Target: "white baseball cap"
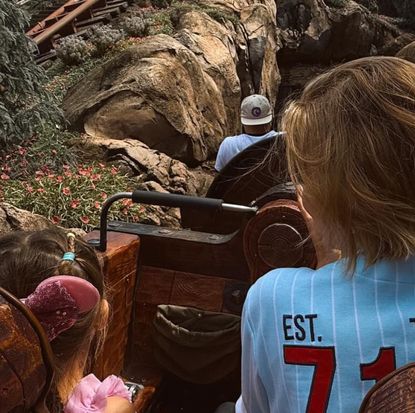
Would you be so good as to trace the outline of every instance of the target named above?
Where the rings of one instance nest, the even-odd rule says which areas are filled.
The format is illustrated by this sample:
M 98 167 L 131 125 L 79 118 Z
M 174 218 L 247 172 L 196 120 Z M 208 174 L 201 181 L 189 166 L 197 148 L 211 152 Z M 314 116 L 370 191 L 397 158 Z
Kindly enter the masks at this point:
M 268 99 L 261 95 L 255 94 L 247 97 L 242 101 L 241 106 L 241 121 L 242 125 L 262 125 L 267 124 L 271 122 L 273 117 L 272 108 L 270 103 Z

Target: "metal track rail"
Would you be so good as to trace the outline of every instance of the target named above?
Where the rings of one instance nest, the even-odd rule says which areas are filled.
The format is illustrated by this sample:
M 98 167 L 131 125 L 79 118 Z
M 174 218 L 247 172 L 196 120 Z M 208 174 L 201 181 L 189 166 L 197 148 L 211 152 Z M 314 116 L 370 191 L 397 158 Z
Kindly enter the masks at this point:
M 113 17 L 126 10 L 127 6 L 132 1 L 120 0 L 69 0 L 62 6 L 58 8 L 45 18 L 30 29 L 26 34 L 35 42 L 38 47 L 38 55 L 41 59 L 42 56 L 53 55 L 51 52 L 54 48 L 54 44 L 57 39 L 73 34 L 84 32 L 86 27 L 90 27 L 98 24 L 107 23 Z

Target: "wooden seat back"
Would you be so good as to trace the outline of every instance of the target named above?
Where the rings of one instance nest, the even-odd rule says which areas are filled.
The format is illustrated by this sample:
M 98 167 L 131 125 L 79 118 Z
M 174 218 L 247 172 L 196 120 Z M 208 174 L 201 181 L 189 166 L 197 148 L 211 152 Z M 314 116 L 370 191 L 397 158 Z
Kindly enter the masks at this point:
M 415 411 L 415 363 L 410 363 L 394 371 L 375 384 L 367 394 L 362 403 L 360 408 L 359 413 L 411 413 Z
M 222 199 L 226 202 L 244 205 L 248 205 L 269 189 L 288 180 L 284 140 L 283 136 L 279 136 L 260 141 L 248 147 L 232 159 L 218 174 L 213 181 L 205 197 Z M 196 231 L 209 232 L 221 234 L 228 234 L 240 229 L 243 224 L 248 221 L 248 217 L 239 213 L 227 212 L 216 213 L 181 208 L 182 226 Z

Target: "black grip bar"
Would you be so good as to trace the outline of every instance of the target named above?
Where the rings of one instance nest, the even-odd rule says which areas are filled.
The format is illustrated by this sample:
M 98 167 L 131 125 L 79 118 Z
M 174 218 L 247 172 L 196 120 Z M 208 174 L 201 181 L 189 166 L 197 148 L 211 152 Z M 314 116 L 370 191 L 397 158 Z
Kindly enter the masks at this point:
M 171 207 L 187 207 L 204 209 L 205 210 L 220 211 L 224 210 L 229 211 L 255 214 L 258 208 L 234 204 L 225 203 L 222 199 L 204 198 L 200 197 L 157 192 L 155 191 L 144 191 L 136 190 L 132 192 L 124 192 L 118 193 L 110 197 L 103 203 L 100 218 L 100 240 L 90 240 L 90 244 L 101 251 L 106 251 L 107 243 L 107 220 L 109 210 L 113 203 L 121 199 L 130 199 L 135 203 L 139 203 Z
M 201 198 L 197 197 L 174 194 L 149 191 L 143 191 L 137 190 L 132 193 L 132 198 L 133 202 L 147 204 L 164 206 L 169 207 L 177 207 L 181 208 L 184 207 L 197 208 L 207 210 L 220 210 L 224 200 L 209 198 Z

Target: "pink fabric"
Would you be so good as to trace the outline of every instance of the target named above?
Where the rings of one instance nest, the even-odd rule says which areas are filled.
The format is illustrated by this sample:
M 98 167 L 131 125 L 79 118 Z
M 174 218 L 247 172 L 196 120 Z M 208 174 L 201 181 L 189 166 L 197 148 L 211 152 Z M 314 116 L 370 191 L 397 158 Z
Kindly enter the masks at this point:
M 132 397 L 121 379 L 113 375 L 109 376 L 102 383 L 94 374 L 90 374 L 83 378 L 73 391 L 64 409 L 64 413 L 88 413 L 92 412 L 97 413 L 104 413 L 107 403 L 107 397 L 116 396 L 124 398 L 130 402 Z
M 72 327 L 78 319 L 79 313 L 83 313 L 89 311 L 99 302 L 100 298 L 99 292 L 92 284 L 85 280 L 78 277 L 65 275 L 51 277 L 46 279 L 39 284 L 34 292 L 22 301 L 34 314 L 40 322 L 45 330 L 50 341 L 57 337 L 60 333 Z
M 52 280 L 44 284 L 40 284 L 32 294 L 22 301 L 33 313 L 42 325 L 50 341 L 57 337 L 60 333 L 68 329 L 74 325 L 78 318 L 79 310 L 75 300 L 64 286 L 60 280 L 54 281 L 52 276 Z

